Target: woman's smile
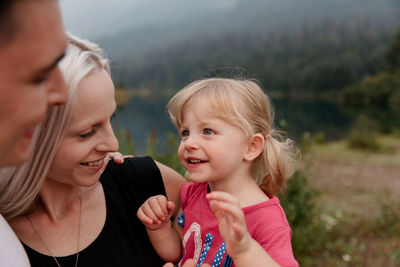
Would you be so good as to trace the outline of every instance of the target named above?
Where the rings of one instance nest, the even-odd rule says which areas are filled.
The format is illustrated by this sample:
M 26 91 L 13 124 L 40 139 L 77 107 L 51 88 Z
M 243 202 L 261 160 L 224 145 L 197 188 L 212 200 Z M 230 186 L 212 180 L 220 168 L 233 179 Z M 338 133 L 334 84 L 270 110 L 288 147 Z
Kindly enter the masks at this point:
M 102 168 L 104 164 L 104 159 L 106 158 L 102 158 L 102 159 L 95 161 L 87 162 L 83 162 L 79 164 L 85 166 L 86 166 L 93 170 L 97 170 L 96 171 L 101 169 Z

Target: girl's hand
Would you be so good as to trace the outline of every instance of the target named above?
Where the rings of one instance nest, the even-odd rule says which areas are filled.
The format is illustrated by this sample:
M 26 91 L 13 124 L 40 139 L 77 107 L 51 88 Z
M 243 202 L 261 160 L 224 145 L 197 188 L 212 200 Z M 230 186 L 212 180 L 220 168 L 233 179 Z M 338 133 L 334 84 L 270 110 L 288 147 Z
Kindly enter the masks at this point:
M 194 267 L 196 266 L 193 260 L 192 259 L 188 259 L 182 266 L 183 267 Z M 174 267 L 174 264 L 170 263 L 166 263 L 163 267 Z M 206 264 L 202 264 L 201 267 L 210 267 L 210 265 Z
M 119 152 L 112 152 L 108 154 L 109 157 L 113 159 L 115 163 L 120 164 L 122 164 L 123 163 L 125 158 L 130 157 L 134 157 L 131 155 L 123 155 Z
M 147 229 L 151 230 L 155 230 L 159 229 L 163 226 L 168 224 L 171 226 L 170 222 L 170 218 L 174 211 L 175 207 L 175 203 L 167 200 L 167 198 L 163 195 L 157 195 L 150 198 L 143 203 L 137 212 L 137 216 L 140 221 L 145 225 Z
M 210 203 L 210 207 L 217 219 L 219 227 L 219 231 L 226 244 L 227 253 L 233 258 L 244 252 L 248 249 L 252 239 L 247 230 L 244 214 L 237 199 L 232 195 L 225 192 L 215 191 L 210 193 L 206 196 Z

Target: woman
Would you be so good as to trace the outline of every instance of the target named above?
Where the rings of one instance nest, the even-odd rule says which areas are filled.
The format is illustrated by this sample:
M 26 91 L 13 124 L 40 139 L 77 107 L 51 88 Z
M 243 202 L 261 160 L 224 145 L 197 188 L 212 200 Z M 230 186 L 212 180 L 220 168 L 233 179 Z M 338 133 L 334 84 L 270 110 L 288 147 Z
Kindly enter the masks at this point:
M 157 255 L 148 240 L 145 229 L 136 217 L 136 210 L 150 195 L 163 194 L 178 204 L 179 189 L 185 180 L 173 170 L 147 157 L 126 159 L 122 166 L 109 161 L 108 153 L 118 150 L 118 144 L 113 132 L 110 121 L 116 108 L 114 97 L 114 87 L 110 77 L 108 63 L 98 45 L 70 36 L 66 56 L 60 64 L 69 92 L 69 98 L 66 105 L 53 107 L 49 110 L 46 120 L 37 130 L 34 137 L 34 157 L 24 165 L 16 168 L 1 170 L 2 179 L 7 181 L 0 198 L 0 212 L 9 220 L 10 224 L 23 243 L 28 255 L 32 266 L 161 266 L 163 262 Z M 27 177 L 22 184 L 18 184 L 18 176 Z

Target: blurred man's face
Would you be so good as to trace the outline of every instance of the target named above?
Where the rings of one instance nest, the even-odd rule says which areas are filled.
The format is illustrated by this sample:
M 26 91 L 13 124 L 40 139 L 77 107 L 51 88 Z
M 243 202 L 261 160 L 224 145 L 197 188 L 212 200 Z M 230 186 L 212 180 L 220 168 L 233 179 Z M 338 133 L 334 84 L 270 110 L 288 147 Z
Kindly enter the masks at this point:
M 67 98 L 66 88 L 57 63 L 63 56 L 66 46 L 66 38 L 57 1 L 53 0 L 28 0 L 26 1 L 13 1 L 12 14 L 16 19 L 18 26 L 15 36 L 8 41 L 3 42 L 0 46 L 0 166 L 7 166 L 21 164 L 30 156 L 30 144 L 35 126 L 44 119 L 48 106 L 55 104 L 63 104 Z

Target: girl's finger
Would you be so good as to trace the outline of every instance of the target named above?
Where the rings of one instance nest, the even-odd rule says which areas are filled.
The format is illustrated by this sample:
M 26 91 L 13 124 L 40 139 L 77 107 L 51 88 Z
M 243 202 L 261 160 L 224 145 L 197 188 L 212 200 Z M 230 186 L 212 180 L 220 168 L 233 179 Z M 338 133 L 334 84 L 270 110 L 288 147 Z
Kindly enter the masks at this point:
M 172 201 L 168 201 L 167 203 L 168 215 L 169 217 L 172 216 L 173 213 L 175 209 L 175 203 Z
M 153 222 L 154 221 L 150 218 L 143 212 L 142 208 L 143 207 L 139 208 L 137 212 L 137 216 L 140 221 L 145 224 L 152 224 Z
M 149 205 L 155 214 L 160 218 L 163 216 L 165 216 L 168 211 L 167 210 L 166 203 L 167 201 L 165 197 L 163 196 L 156 196 L 152 197 L 147 201 Z
M 238 205 L 225 202 L 221 201 L 212 200 L 212 201 L 210 201 L 210 206 L 212 210 L 218 211 L 218 214 L 223 214 L 223 216 L 228 218 L 226 214 L 228 214 L 233 217 L 233 220 L 243 222 L 244 220 L 244 215 L 242 209 Z M 211 207 L 211 202 L 212 202 L 213 203 Z
M 158 203 L 159 209 L 160 207 L 164 216 L 168 215 L 168 211 L 167 202 L 168 202 L 165 196 L 158 196 L 156 199 Z M 155 202 L 154 204 L 156 204 Z
M 228 193 L 219 191 L 214 191 L 212 192 L 207 194 L 206 197 L 209 200 L 216 200 L 229 203 L 234 204 L 239 206 L 240 205 L 238 200 L 232 195 Z
M 219 210 L 218 205 L 218 201 L 215 200 L 211 200 L 209 203 L 211 209 L 215 216 L 216 216 L 217 220 L 219 220 L 223 217 L 223 213 L 222 215 L 221 210 Z
M 234 237 L 233 235 L 234 240 L 239 241 L 242 239 L 245 234 L 246 228 L 239 224 L 235 222 L 232 227 L 234 231 L 233 231 L 234 233 Z
M 146 216 L 153 220 L 153 222 L 158 223 L 158 224 L 161 223 L 160 219 L 158 215 L 154 212 L 153 208 L 146 204 L 142 206 L 142 209 Z M 159 216 L 162 217 L 164 215 Z
M 110 154 L 109 152 L 110 159 L 111 157 L 114 161 L 115 162 L 118 164 L 122 164 L 123 162 L 123 155 L 121 153 L 117 152 L 111 152 Z

